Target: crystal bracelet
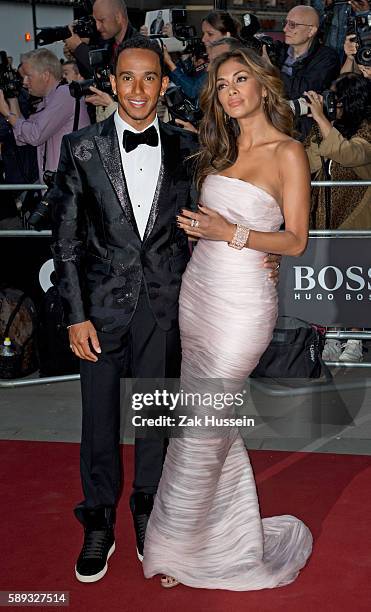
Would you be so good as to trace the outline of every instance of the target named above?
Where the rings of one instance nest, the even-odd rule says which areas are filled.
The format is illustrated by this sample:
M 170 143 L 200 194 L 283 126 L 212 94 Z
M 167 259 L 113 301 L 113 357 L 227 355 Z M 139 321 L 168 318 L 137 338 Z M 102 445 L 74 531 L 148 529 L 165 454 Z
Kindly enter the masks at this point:
M 235 232 L 232 239 L 227 245 L 231 247 L 240 250 L 245 247 L 249 237 L 250 230 L 248 227 L 238 224 L 237 223 Z

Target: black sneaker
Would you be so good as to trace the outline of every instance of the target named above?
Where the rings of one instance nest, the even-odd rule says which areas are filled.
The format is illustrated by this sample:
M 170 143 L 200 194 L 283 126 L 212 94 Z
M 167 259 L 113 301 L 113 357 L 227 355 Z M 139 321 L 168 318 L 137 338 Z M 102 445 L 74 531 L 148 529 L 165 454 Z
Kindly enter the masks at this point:
M 135 493 L 131 497 L 130 502 L 130 506 L 133 517 L 134 525 L 136 536 L 136 546 L 137 556 L 140 561 L 143 561 L 144 542 L 147 525 L 153 506 L 154 496 L 153 494 Z
M 90 583 L 98 581 L 106 574 L 108 567 L 108 560 L 115 550 L 114 529 L 112 522 L 112 517 L 115 514 L 109 509 L 102 508 L 97 510 L 83 512 L 84 534 L 84 543 L 76 564 L 75 571 L 76 578 L 81 582 Z

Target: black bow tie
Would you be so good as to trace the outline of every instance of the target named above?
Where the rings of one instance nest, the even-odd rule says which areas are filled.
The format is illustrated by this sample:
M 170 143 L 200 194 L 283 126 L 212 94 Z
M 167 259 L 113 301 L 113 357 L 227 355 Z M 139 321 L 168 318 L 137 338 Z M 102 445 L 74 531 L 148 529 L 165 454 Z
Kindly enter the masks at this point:
M 126 152 L 128 153 L 134 150 L 138 145 L 143 144 L 150 146 L 156 147 L 158 144 L 158 134 L 156 129 L 153 125 L 140 133 L 135 133 L 128 130 L 125 130 L 123 134 L 123 146 Z

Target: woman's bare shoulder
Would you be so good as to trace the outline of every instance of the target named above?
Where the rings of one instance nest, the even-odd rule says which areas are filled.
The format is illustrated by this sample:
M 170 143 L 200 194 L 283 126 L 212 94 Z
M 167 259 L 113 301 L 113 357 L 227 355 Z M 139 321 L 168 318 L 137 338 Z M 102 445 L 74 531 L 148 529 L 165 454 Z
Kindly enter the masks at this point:
M 303 162 L 303 160 L 307 161 L 307 156 L 303 144 L 291 137 L 287 136 L 287 137 L 280 139 L 277 143 L 276 152 L 277 159 L 281 166 L 285 167 L 287 163 L 296 165 Z M 290 166 L 287 167 L 289 170 Z
M 303 144 L 297 140 L 292 137 L 284 135 L 285 136 L 277 140 L 277 148 L 280 154 L 285 154 L 296 153 L 296 154 L 300 151 L 305 151 Z

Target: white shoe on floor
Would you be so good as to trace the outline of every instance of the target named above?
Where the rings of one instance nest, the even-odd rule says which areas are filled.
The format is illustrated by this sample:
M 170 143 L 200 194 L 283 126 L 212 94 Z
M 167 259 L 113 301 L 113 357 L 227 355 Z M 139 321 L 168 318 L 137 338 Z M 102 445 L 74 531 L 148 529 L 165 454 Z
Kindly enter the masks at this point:
M 339 340 L 333 339 L 327 339 L 322 353 L 322 359 L 325 361 L 338 361 L 342 353 L 342 344 Z
M 349 339 L 346 343 L 345 347 L 338 361 L 344 362 L 348 362 L 346 361 L 357 363 L 361 362 L 363 359 L 362 340 Z

